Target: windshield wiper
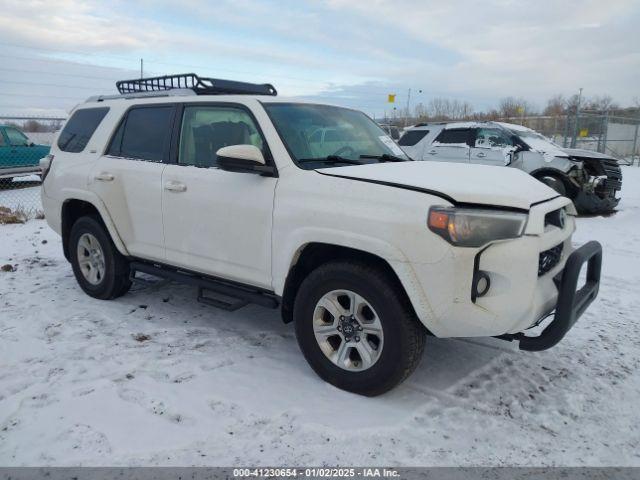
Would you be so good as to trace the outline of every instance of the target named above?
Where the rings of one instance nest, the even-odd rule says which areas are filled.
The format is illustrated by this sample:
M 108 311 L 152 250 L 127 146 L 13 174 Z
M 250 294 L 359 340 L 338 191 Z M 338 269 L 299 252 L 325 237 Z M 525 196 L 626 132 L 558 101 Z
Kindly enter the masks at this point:
M 298 159 L 298 163 L 311 163 L 315 162 L 326 163 L 340 163 L 356 165 L 362 165 L 362 162 L 355 160 L 335 155 L 329 155 L 325 157 L 314 158 L 310 158 Z
M 387 153 L 380 155 L 366 154 L 360 155 L 360 158 L 369 158 L 376 159 L 382 162 L 400 162 L 409 161 L 406 159 L 394 155 L 386 154 Z

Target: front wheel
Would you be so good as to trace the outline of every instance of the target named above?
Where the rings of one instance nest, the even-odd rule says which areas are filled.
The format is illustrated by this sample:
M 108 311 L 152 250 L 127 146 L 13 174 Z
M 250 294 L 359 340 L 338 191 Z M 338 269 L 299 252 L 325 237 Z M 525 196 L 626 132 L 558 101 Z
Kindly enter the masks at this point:
M 296 334 L 300 348 L 310 365 L 321 378 L 341 389 L 368 396 L 379 395 L 391 389 L 409 376 L 419 363 L 424 347 L 425 329 L 418 321 L 406 296 L 383 270 L 358 263 L 341 262 L 327 264 L 311 272 L 301 285 L 294 304 L 294 314 Z
M 77 220 L 72 227 L 69 237 L 69 251 L 74 274 L 78 283 L 85 293 L 95 298 L 102 299 L 112 299 L 125 294 L 129 289 L 131 285 L 129 265 L 125 257 L 117 250 L 106 229 L 96 216 L 85 216 Z
M 539 181 L 540 181 L 550 187 L 554 190 L 559 194 L 563 196 L 567 196 L 567 189 L 565 184 L 563 180 L 558 177 L 558 176 L 550 174 L 546 174 L 541 176 L 537 177 Z

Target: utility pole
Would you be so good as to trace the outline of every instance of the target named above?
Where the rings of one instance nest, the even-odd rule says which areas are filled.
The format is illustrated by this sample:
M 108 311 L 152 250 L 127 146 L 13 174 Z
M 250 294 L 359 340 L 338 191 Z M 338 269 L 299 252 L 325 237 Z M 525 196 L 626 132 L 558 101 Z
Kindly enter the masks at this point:
M 143 60 L 141 57 L 140 62 L 140 77 L 141 79 L 144 78 L 143 75 Z
M 409 88 L 408 91 L 407 103 L 406 112 L 405 118 L 404 127 L 407 127 L 408 125 L 408 118 L 410 110 L 410 102 L 411 92 L 411 88 Z
M 579 94 L 578 101 L 576 107 L 574 134 L 571 143 L 571 148 L 576 148 L 577 138 L 579 131 L 579 121 L 581 101 L 583 89 L 581 86 L 579 89 Z

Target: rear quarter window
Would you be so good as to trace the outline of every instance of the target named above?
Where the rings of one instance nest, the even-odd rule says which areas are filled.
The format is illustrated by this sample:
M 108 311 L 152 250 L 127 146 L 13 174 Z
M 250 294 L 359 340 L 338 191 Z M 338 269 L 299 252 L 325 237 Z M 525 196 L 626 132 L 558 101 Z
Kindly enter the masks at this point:
M 64 152 L 77 153 L 82 152 L 85 148 L 96 129 L 109 111 L 109 107 L 101 107 L 97 108 L 88 108 L 75 111 L 67 122 L 58 139 L 57 144 L 59 149 Z
M 426 136 L 429 132 L 429 130 L 412 130 L 407 132 L 399 139 L 398 144 L 401 146 L 414 146 Z

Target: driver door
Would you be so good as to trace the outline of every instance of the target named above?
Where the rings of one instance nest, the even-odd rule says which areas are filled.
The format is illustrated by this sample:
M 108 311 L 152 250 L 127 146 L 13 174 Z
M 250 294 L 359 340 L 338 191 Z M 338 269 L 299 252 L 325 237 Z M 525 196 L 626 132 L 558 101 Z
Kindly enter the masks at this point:
M 270 157 L 266 143 L 250 112 L 241 105 L 200 104 L 184 106 L 180 127 L 177 162 L 166 166 L 162 176 L 162 194 L 164 237 L 167 262 L 172 265 L 264 288 L 271 288 L 271 238 L 273 205 L 277 178 L 247 173 L 225 171 L 217 167 L 216 151 L 225 146 L 248 144 L 261 148 L 268 163 Z
M 496 128 L 477 128 L 470 158 L 471 163 L 498 166 L 506 166 L 510 164 L 512 158 L 514 146 L 513 140 L 507 133 L 500 129 Z

